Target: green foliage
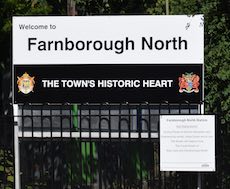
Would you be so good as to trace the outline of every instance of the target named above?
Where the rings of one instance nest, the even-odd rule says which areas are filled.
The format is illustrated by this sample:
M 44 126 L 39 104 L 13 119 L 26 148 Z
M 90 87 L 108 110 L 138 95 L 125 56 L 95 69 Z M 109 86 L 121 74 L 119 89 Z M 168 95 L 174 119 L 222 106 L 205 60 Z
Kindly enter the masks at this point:
M 114 15 L 121 14 L 143 14 L 145 11 L 144 7 L 145 3 L 145 1 L 141 0 L 76 0 L 76 5 L 78 12 L 79 15 L 92 15 L 111 14 L 116 14 Z
M 228 23 L 230 21 L 226 14 L 223 13 L 222 6 L 223 6 L 220 1 L 216 1 L 212 0 L 205 4 L 202 9 L 205 14 L 205 96 L 207 101 L 210 106 L 208 107 L 207 111 L 212 112 L 217 112 L 217 108 L 219 105 L 219 113 L 222 119 L 223 124 L 229 123 L 230 119 L 230 63 L 229 65 L 230 57 L 230 29 Z
M 11 36 L 12 20 L 12 16 L 34 15 L 46 15 L 51 12 L 51 6 L 49 5 L 48 4 L 46 0 L 0 0 L 0 52 L 1 50 L 0 60 L 1 68 L 9 70 L 10 65 L 10 61 L 11 47 L 10 49 L 11 41 Z
M 0 186 L 4 186 L 4 188 L 13 189 L 14 179 L 14 175 L 13 158 L 12 151 L 4 149 L 0 149 L 0 175 L 1 177 L 0 182 Z M 5 183 L 3 180 L 1 179 L 5 179 Z
M 191 15 L 200 13 L 200 9 L 201 5 L 200 1 L 196 0 L 189 0 L 191 1 L 185 0 L 169 0 L 169 14 L 172 15 Z M 166 13 L 166 0 L 157 0 L 156 2 L 151 5 L 153 6 L 148 6 L 146 11 L 148 12 L 146 13 L 157 15 L 165 15 Z
M 180 15 L 182 14 L 191 15 L 198 14 L 200 13 L 201 1 L 195 0 L 189 0 L 191 1 L 185 0 L 172 0 L 174 1 L 170 1 L 170 5 L 171 9 L 170 10 L 171 14 L 176 14 Z
M 226 14 L 224 6 L 226 6 L 223 1 L 217 0 L 210 0 L 206 1 L 192 0 L 189 1 L 185 0 L 169 0 L 169 6 L 170 14 L 176 15 L 179 14 L 193 15 L 196 14 L 204 14 L 205 22 L 205 99 L 208 105 L 206 109 L 208 113 L 217 113 L 217 106 L 219 103 L 219 110 L 218 110 L 221 115 L 222 123 L 226 124 L 230 122 L 230 57 L 230 22 L 229 15 Z M 166 10 L 165 5 L 166 7 L 165 0 L 158 0 L 146 8 L 146 12 L 150 14 L 154 14 L 159 15 L 165 14 Z

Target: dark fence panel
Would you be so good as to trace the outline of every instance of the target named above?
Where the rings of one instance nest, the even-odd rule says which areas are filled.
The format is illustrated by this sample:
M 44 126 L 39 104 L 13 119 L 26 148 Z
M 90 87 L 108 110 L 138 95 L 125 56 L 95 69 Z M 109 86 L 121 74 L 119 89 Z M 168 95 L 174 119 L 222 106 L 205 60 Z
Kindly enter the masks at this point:
M 194 172 L 161 172 L 159 166 L 160 162 L 159 155 L 159 140 L 158 136 L 159 126 L 159 115 L 166 114 L 200 114 L 200 109 L 199 105 L 186 103 L 182 104 L 141 104 L 133 105 L 128 103 L 115 105 L 106 104 L 96 105 L 87 104 L 81 105 L 39 105 L 35 106 L 29 105 L 25 105 L 19 106 L 19 114 L 18 119 L 20 150 L 20 167 L 21 189 L 28 189 L 98 189 L 186 189 L 196 189 L 198 174 Z M 201 173 L 202 181 L 202 189 L 215 189 L 213 188 L 229 189 L 229 185 L 228 168 L 224 165 L 228 165 L 227 150 L 223 151 L 228 145 L 228 131 L 217 127 L 216 155 L 217 169 L 216 173 Z M 1 189 L 7 186 L 14 188 L 14 177 L 8 177 L 8 170 L 12 170 L 10 174 L 13 175 L 14 160 L 12 148 L 13 146 L 13 127 L 14 123 L 12 119 L 8 118 L 7 121 L 1 121 L 1 126 L 10 133 L 10 138 L 5 132 L 1 132 L 1 155 L 1 165 L 0 174 Z M 12 162 L 9 167 L 8 162 Z M 11 178 L 12 182 L 8 181 Z
M 158 136 L 159 126 L 159 115 L 164 114 L 197 114 L 200 112 L 199 107 L 195 104 L 168 104 L 141 104 L 135 105 L 129 104 L 111 105 L 107 104 L 95 105 L 84 105 L 72 106 L 68 105 L 58 106 L 27 106 L 25 105 L 20 107 L 21 115 L 19 118 L 19 126 L 21 130 L 20 146 L 21 158 L 21 182 L 22 188 L 58 188 L 62 189 L 75 188 L 96 188 L 101 189 L 114 188 L 131 188 L 135 189 L 160 188 L 164 189 L 171 188 L 196 188 L 197 182 L 197 174 L 192 173 L 160 172 L 159 161 L 159 140 Z

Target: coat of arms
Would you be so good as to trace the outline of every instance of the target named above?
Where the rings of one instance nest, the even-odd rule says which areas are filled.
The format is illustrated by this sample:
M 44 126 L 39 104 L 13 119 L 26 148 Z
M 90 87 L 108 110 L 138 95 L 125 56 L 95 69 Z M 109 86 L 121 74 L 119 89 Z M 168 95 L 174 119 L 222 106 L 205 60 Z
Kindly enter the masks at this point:
M 190 93 L 194 92 L 197 93 L 199 92 L 199 88 L 200 82 L 199 84 L 200 77 L 198 75 L 191 73 L 186 73 L 181 75 L 183 76 L 181 77 L 179 77 L 179 91 L 180 93 L 187 92 L 185 93 Z
M 35 83 L 34 78 L 36 77 L 31 77 L 30 75 L 25 72 L 21 77 L 16 77 L 18 78 L 17 82 L 19 91 L 17 92 L 22 92 L 24 94 L 30 94 L 28 93 L 33 92 L 34 85 Z

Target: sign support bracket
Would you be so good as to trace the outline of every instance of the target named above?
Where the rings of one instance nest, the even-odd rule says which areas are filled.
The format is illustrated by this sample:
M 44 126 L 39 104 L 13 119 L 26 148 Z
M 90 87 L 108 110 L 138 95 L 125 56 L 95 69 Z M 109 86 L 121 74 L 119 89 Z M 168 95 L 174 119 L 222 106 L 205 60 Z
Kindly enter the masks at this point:
M 201 172 L 198 172 L 197 181 L 197 189 L 202 189 L 202 177 Z M 200 110 L 199 114 L 204 115 L 205 111 L 205 107 L 204 102 L 200 105 L 200 109 L 198 110 Z

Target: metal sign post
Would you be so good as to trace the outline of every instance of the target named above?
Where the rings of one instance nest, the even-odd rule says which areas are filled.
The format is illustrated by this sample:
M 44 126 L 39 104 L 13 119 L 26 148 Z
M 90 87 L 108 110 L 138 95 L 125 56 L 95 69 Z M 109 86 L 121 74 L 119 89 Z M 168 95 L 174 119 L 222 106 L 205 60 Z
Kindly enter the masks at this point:
M 166 0 L 166 15 L 169 15 L 169 0 Z
M 14 125 L 14 154 L 15 160 L 14 158 L 15 164 L 15 169 L 14 167 L 15 175 L 15 189 L 19 189 L 21 188 L 20 185 L 20 159 L 19 142 L 19 134 L 18 136 L 19 131 L 19 127 L 18 125 Z M 18 105 L 14 104 L 13 107 L 14 123 L 18 123 L 18 115 L 19 117 L 18 110 Z
M 197 189 L 202 189 L 202 177 L 200 172 L 198 172 L 197 185 Z M 203 104 L 200 105 L 200 112 L 199 113 L 203 115 L 204 115 L 205 111 L 204 101 Z M 204 93 L 203 94 L 204 96 Z
M 198 176 L 197 189 L 202 189 L 201 178 L 201 173 L 199 171 Z

